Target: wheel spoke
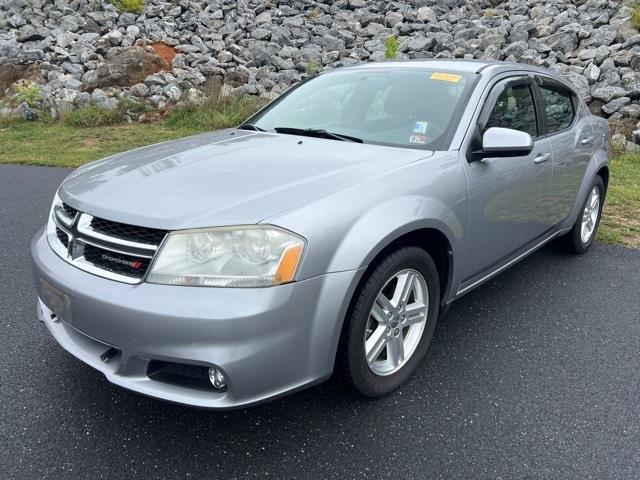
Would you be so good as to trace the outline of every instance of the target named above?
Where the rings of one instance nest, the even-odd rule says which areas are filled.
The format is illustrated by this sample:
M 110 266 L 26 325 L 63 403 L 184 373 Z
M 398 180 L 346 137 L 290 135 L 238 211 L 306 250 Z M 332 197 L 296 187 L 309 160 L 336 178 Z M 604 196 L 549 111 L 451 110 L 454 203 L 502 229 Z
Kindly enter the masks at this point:
M 386 328 L 382 326 L 378 326 L 378 327 L 365 342 L 365 349 L 367 360 L 369 364 L 373 363 L 380 355 L 384 349 L 387 343 Z
M 374 306 L 374 309 L 377 305 L 383 311 L 377 313 L 384 313 L 386 319 L 391 313 L 395 311 L 395 308 L 390 300 L 381 292 L 376 299 Z
M 378 323 L 383 324 L 387 324 L 389 319 L 389 313 L 386 311 L 376 302 L 373 306 L 371 311 L 371 315 Z M 381 293 L 378 297 L 384 297 Z
M 416 277 L 414 271 L 409 271 L 400 276 L 399 274 L 393 297 L 392 302 L 396 307 L 402 307 L 406 306 L 412 290 Z
M 419 302 L 416 302 L 408 306 L 406 310 L 405 309 L 406 320 L 403 324 L 403 326 L 407 326 L 419 323 L 425 320 L 427 315 L 427 307 L 423 304 Z
M 590 201 L 590 206 L 591 210 L 594 210 L 598 204 L 599 202 L 599 194 L 598 194 L 594 191 L 592 194 Z
M 391 338 L 387 343 L 387 357 L 394 367 L 399 366 L 403 362 L 404 358 L 404 346 L 402 330 L 398 335 Z

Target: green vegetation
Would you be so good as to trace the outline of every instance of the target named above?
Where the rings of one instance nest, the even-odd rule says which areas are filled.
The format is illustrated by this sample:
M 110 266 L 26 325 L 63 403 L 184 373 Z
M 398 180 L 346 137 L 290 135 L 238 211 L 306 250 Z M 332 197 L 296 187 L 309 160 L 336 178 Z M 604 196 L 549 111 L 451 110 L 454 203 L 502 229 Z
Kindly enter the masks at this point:
M 79 128 L 86 128 L 104 126 L 111 126 L 121 124 L 127 122 L 127 114 L 134 116 L 149 112 L 150 107 L 142 103 L 126 99 L 121 99 L 118 103 L 118 107 L 114 109 L 109 109 L 93 105 L 76 110 L 71 111 L 63 115 L 60 120 L 62 124 Z
M 311 58 L 307 63 L 305 68 L 305 72 L 309 75 L 315 75 L 320 72 L 321 68 L 321 66 L 319 62 L 315 59 Z
M 42 89 L 39 85 L 29 80 L 25 80 L 14 83 L 15 95 L 13 99 L 16 104 L 26 103 L 31 108 L 36 108 L 40 106 L 40 102 L 42 99 Z
M 599 240 L 612 243 L 621 243 L 631 247 L 640 248 L 640 154 L 625 154 L 616 156 L 612 159 L 608 192 L 598 235 Z
M 91 107 L 68 113 L 59 122 L 48 119 L 35 122 L 28 122 L 11 118 L 0 118 L 0 164 L 5 163 L 74 167 L 116 153 L 146 145 L 217 129 L 236 126 L 247 118 L 265 103 L 264 99 L 256 98 L 225 97 L 209 99 L 202 104 L 182 107 L 169 112 L 163 120 L 151 124 L 126 123 L 125 110 L 129 111 L 136 106 L 122 101 L 118 109 L 110 110 Z
M 384 54 L 386 59 L 391 60 L 395 59 L 397 57 L 399 45 L 397 40 L 395 36 L 391 34 L 387 39 L 385 43 L 385 50 Z
M 633 8 L 633 11 L 631 17 L 631 21 L 632 25 L 636 28 L 640 28 L 640 7 L 637 6 Z
M 256 98 L 225 97 L 209 99 L 203 104 L 182 107 L 168 113 L 164 119 L 155 123 L 125 123 L 124 110 L 136 109 L 136 105 L 121 104 L 117 110 L 105 111 L 92 107 L 67 114 L 60 122 L 49 120 L 30 122 L 13 119 L 0 119 L 0 163 L 6 163 L 74 167 L 109 155 L 150 144 L 221 128 L 238 125 L 264 104 L 264 100 Z M 598 237 L 600 241 L 622 244 L 640 249 L 640 154 L 622 154 L 613 156 L 608 193 Z
M 119 11 L 123 12 L 138 13 L 142 13 L 145 4 L 144 0 L 112 0 L 111 2 Z
M 196 131 L 208 131 L 238 125 L 266 104 L 266 100 L 258 97 L 242 97 L 231 96 L 227 97 L 211 97 L 201 104 L 192 104 L 175 109 L 165 120 L 164 124 L 173 128 Z
M 80 128 L 85 128 L 116 125 L 124 122 L 124 113 L 119 109 L 108 109 L 93 105 L 66 113 L 61 120 L 64 125 Z
M 312 19 L 316 19 L 320 17 L 322 14 L 322 13 L 318 7 L 316 7 L 311 10 L 310 10 L 308 14 L 308 18 Z

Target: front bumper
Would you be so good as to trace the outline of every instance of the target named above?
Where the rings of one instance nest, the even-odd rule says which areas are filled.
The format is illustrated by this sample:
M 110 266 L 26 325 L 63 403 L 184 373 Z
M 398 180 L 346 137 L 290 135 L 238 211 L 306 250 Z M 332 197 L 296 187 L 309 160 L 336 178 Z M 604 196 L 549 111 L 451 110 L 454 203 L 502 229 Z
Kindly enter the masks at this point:
M 31 248 L 35 281 L 39 299 L 39 316 L 61 346 L 84 362 L 102 372 L 110 382 L 143 394 L 178 403 L 208 408 L 236 408 L 260 402 L 319 382 L 331 375 L 342 323 L 359 271 L 338 272 L 272 288 L 213 288 L 170 286 L 150 284 L 129 285 L 105 279 L 80 270 L 59 258 L 51 249 L 41 230 L 33 240 Z M 159 361 L 207 367 L 214 366 L 225 372 L 228 389 L 221 392 L 154 380 L 148 376 L 150 363 Z M 99 357 L 112 346 L 119 353 L 106 362 Z

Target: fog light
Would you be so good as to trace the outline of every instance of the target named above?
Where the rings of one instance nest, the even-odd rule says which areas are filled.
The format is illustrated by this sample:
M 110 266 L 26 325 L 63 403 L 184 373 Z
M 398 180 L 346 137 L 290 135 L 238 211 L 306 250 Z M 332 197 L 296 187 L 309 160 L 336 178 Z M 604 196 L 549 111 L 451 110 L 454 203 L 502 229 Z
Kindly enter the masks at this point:
M 213 367 L 209 368 L 209 379 L 211 383 L 215 389 L 221 390 L 226 388 L 226 381 L 223 373 L 219 370 Z

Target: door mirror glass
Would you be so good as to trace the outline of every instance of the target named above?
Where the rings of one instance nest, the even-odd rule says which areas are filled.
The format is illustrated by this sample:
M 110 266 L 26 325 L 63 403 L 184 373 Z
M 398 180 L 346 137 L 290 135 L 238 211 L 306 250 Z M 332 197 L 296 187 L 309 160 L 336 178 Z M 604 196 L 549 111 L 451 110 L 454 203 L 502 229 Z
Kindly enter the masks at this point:
M 497 127 L 493 127 L 486 130 L 482 139 L 482 152 L 484 157 L 497 157 L 524 156 L 530 154 L 533 148 L 533 139 L 529 133 L 513 129 Z

